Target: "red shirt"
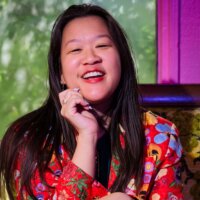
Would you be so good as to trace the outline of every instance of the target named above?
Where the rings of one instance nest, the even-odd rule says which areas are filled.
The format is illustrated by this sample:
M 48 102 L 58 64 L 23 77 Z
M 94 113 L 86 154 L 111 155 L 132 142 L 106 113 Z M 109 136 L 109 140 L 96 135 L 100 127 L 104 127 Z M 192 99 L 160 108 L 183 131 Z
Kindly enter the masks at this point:
M 146 140 L 146 154 L 144 168 L 144 173 L 141 190 L 136 192 L 135 182 L 133 177 L 127 186 L 125 193 L 137 199 L 145 199 L 147 195 L 149 195 L 148 199 L 165 200 L 178 200 L 182 199 L 182 192 L 181 194 L 182 186 L 178 179 L 179 161 L 182 154 L 182 148 L 180 143 L 175 125 L 167 120 L 155 115 L 150 112 L 145 113 L 144 121 Z M 35 195 L 38 200 L 60 200 L 71 199 L 76 200 L 80 199 L 85 200 L 97 199 L 109 195 L 109 190 L 118 175 L 118 171 L 120 164 L 118 156 L 114 154 L 112 155 L 108 185 L 108 189 L 106 188 L 100 183 L 95 180 L 72 162 L 71 162 L 67 153 L 61 145 L 60 152 L 63 158 L 61 162 L 63 169 L 62 171 L 58 163 L 58 161 L 53 154 L 49 167 L 52 171 L 46 171 L 45 175 L 47 183 L 52 187 L 48 187 L 42 183 L 37 168 L 32 180 L 32 188 Z M 15 183 L 17 199 L 20 199 L 19 193 L 20 187 L 20 164 L 22 157 L 18 161 L 15 172 Z M 121 145 L 124 146 L 124 140 L 123 138 L 125 133 L 121 127 Z M 31 199 L 25 189 L 23 189 L 23 193 L 24 199 Z

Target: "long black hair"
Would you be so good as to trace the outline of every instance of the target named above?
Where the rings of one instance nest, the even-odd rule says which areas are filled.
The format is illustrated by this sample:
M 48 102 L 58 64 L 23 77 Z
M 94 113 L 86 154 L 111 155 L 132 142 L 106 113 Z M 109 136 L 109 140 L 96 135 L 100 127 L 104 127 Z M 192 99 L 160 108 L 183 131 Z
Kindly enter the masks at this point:
M 102 18 L 107 26 L 111 36 L 116 46 L 120 56 L 121 62 L 121 80 L 114 94 L 112 105 L 109 112 L 111 116 L 111 121 L 109 130 L 112 152 L 118 156 L 122 165 L 120 165 L 119 174 L 116 180 L 110 189 L 111 192 L 120 191 L 124 191 L 130 179 L 134 176 L 136 180 L 136 186 L 139 188 L 143 175 L 144 151 L 144 146 L 145 140 L 142 120 L 142 111 L 139 102 L 138 88 L 134 63 L 125 33 L 115 19 L 105 10 L 99 6 L 86 4 L 72 5 L 61 14 L 57 19 L 52 29 L 51 40 L 48 56 L 49 74 L 49 95 L 43 105 L 38 109 L 24 116 L 17 120 L 9 127 L 2 140 L 0 150 L 0 176 L 1 180 L 5 185 L 10 199 L 14 199 L 14 171 L 16 163 L 23 151 L 23 160 L 20 160 L 21 178 L 21 188 L 25 188 L 30 195 L 35 199 L 31 185 L 31 179 L 35 171 L 36 166 L 39 171 L 41 179 L 45 182 L 44 174 L 47 169 L 53 153 L 55 153 L 58 161 L 62 161 L 59 155 L 59 148 L 62 143 L 71 158 L 76 148 L 76 141 L 73 133 L 75 129 L 60 115 L 61 106 L 59 102 L 58 94 L 62 91 L 62 87 L 60 79 L 61 73 L 60 53 L 62 38 L 62 34 L 64 27 L 74 18 L 94 15 Z M 125 148 L 121 148 L 119 125 L 120 123 L 125 131 Z

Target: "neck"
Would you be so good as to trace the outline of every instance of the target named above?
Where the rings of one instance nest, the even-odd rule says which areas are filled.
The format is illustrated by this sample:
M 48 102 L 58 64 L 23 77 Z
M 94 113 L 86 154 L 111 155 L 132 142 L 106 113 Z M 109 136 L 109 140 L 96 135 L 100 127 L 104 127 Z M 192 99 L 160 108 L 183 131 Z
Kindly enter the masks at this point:
M 109 114 L 109 112 L 113 102 L 112 99 L 112 97 L 108 98 L 98 102 L 91 102 L 92 107 L 94 108 L 99 115 L 100 116 L 110 115 Z
M 105 128 L 107 130 L 110 124 L 111 118 L 108 107 L 103 107 L 100 105 L 91 106 L 93 107 L 93 110 L 92 111 L 96 118 L 100 126 L 102 126 L 102 128 Z
M 100 116 L 103 115 L 107 115 L 108 112 L 111 104 L 110 105 L 110 101 L 106 101 L 105 103 L 96 103 L 92 104 L 92 106 Z

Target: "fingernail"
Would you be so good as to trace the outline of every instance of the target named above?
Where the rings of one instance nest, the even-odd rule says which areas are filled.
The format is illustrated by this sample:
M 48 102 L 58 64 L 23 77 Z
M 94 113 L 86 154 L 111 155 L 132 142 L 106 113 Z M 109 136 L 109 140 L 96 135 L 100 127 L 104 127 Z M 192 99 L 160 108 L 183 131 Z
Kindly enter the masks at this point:
M 74 88 L 73 91 L 78 92 L 81 90 L 78 88 Z
M 89 102 L 85 99 L 84 98 L 85 103 L 86 103 L 88 108 L 90 109 L 88 110 L 92 110 L 93 109 Z
M 89 110 L 92 110 L 93 109 L 91 105 L 88 105 Z

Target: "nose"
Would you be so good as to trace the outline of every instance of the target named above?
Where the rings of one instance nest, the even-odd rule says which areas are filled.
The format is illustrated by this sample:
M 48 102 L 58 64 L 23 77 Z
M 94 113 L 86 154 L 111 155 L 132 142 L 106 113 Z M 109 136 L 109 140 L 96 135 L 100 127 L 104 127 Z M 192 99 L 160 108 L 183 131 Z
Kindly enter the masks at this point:
M 94 49 L 89 49 L 85 50 L 85 52 L 83 56 L 83 64 L 86 65 L 91 65 L 99 63 L 102 61 L 101 57 L 96 53 Z

